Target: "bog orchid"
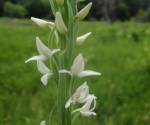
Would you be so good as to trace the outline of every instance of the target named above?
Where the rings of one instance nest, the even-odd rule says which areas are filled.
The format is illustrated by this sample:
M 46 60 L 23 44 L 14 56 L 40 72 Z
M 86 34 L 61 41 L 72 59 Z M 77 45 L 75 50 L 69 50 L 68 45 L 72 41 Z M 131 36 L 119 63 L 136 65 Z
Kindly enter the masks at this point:
M 52 57 L 53 55 L 59 51 L 61 50 L 59 49 L 54 49 L 50 50 L 47 46 L 43 44 L 41 40 L 40 41 L 39 37 L 36 37 L 36 43 L 37 49 L 40 55 L 34 56 L 25 61 L 25 63 L 27 63 L 31 61 L 42 61 L 47 60 L 47 59 Z
M 78 19 L 76 20 L 83 20 L 88 14 L 92 6 L 92 2 L 91 2 L 88 4 L 82 9 L 77 13 L 75 17 Z
M 55 83 L 57 90 L 55 90 L 57 95 L 51 113 L 49 121 L 53 120 L 53 116 L 57 116 L 57 121 L 53 124 L 62 125 L 72 125 L 76 118 L 76 113 L 80 114 L 84 116 L 95 116 L 96 114 L 94 110 L 96 106 L 96 98 L 93 94 L 89 94 L 89 88 L 87 82 L 83 82 L 83 84 L 79 86 L 79 79 L 83 77 L 94 76 L 99 76 L 102 74 L 95 71 L 89 70 L 85 70 L 85 62 L 82 54 L 75 55 L 75 50 L 77 46 L 75 45 L 80 45 L 84 43 L 91 34 L 90 32 L 78 37 L 78 29 L 79 21 L 84 19 L 88 14 L 91 8 L 92 4 L 91 2 L 78 12 L 77 4 L 85 0 L 50 0 L 51 7 L 55 20 L 53 21 L 47 21 L 40 19 L 32 17 L 31 18 L 32 21 L 42 28 L 46 28 L 50 31 L 46 34 L 49 35 L 48 40 L 46 45 L 41 41 L 39 37 L 36 37 L 36 46 L 39 54 L 28 59 L 24 62 L 36 61 L 38 71 L 42 74 L 41 78 L 41 82 L 42 82 L 44 86 L 48 85 L 49 81 L 50 80 Z M 46 125 L 46 121 L 42 121 L 39 125 Z M 77 104 L 83 105 L 79 108 Z M 54 79 L 50 79 L 51 76 Z M 54 112 L 56 115 L 53 115 Z M 56 112 L 52 111 L 56 110 Z M 76 108 L 73 107 L 76 106 Z
M 67 29 L 64 23 L 62 16 L 60 12 L 56 12 L 56 19 L 55 24 L 58 31 L 62 34 L 66 33 L 67 31 Z
M 75 92 L 66 103 L 65 106 L 65 108 L 68 108 L 69 107 L 71 103 L 76 103 L 76 102 L 80 103 L 84 103 L 85 102 L 87 97 L 88 97 L 89 93 L 89 87 L 87 86 L 87 82 L 84 82 L 80 87 L 79 86 Z
M 92 111 L 95 109 L 96 105 L 96 96 L 92 95 L 89 95 L 86 100 L 86 102 L 82 107 L 77 109 L 72 112 L 72 113 L 79 112 L 84 116 L 87 116 L 96 115 L 96 113 Z M 91 105 L 92 107 L 92 102 L 93 103 L 94 103 L 92 108 Z
M 101 75 L 101 73 L 90 70 L 84 70 L 85 68 L 85 64 L 84 59 L 82 55 L 83 54 L 79 54 L 74 60 L 72 66 L 71 65 L 71 70 L 70 71 L 63 69 L 58 72 L 61 73 L 67 73 L 71 75 L 77 76 L 83 78 L 81 77 L 93 76 L 97 75 Z

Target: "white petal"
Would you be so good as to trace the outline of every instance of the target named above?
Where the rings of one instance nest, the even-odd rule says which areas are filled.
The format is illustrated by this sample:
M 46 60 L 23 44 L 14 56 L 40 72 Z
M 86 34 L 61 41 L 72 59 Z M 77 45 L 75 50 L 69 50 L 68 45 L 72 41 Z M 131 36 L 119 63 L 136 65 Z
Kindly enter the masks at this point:
M 69 108 L 72 102 L 72 99 L 71 98 L 66 102 L 65 107 L 66 109 Z
M 87 98 L 86 102 L 82 107 L 77 109 L 72 112 L 73 113 L 78 112 L 78 111 L 83 115 L 88 116 L 92 115 L 96 115 L 96 113 L 92 112 L 94 109 L 96 105 L 96 97 L 93 95 L 89 95 Z M 92 109 L 90 109 L 93 101 L 94 101 L 94 105 Z
M 96 113 L 94 112 L 89 111 L 87 112 L 81 112 L 83 111 L 79 112 L 84 116 L 88 117 L 92 115 L 96 116 Z
M 42 42 L 39 38 L 40 37 L 36 37 L 36 41 L 37 49 L 40 54 L 41 55 L 42 55 L 48 58 L 51 54 L 51 50 L 43 43 Z
M 42 84 L 46 86 L 48 82 L 48 80 L 50 76 L 51 75 L 53 74 L 46 74 L 41 77 L 41 82 L 44 83 Z
M 25 63 L 27 63 L 31 61 L 43 61 L 47 59 L 43 56 L 41 55 L 38 56 L 34 56 L 25 61 Z
M 56 40 L 57 45 L 59 41 L 59 37 L 57 31 L 55 31 L 54 33 Z
M 85 82 L 80 86 L 78 87 L 72 97 L 74 102 L 83 103 L 87 100 L 86 99 L 89 94 L 89 86 L 88 88 L 87 82 Z
M 42 74 L 46 74 L 50 72 L 50 71 L 46 65 L 41 61 L 37 61 L 37 67 L 40 73 Z
M 54 49 L 52 50 L 51 51 L 51 56 L 52 56 L 56 53 L 60 51 L 60 49 Z
M 86 70 L 79 73 L 81 74 L 77 75 L 80 77 L 93 76 L 99 75 L 97 76 L 101 75 L 101 73 L 90 70 Z
M 54 27 L 54 23 L 52 22 L 48 22 L 44 20 L 37 18 L 31 17 L 31 20 L 39 26 L 43 28 L 50 26 L 52 27 L 53 25 Z
M 90 2 L 90 3 L 86 5 L 83 9 L 79 11 L 76 15 L 77 20 L 79 20 L 79 21 L 84 19 L 88 14 L 92 6 L 92 2 Z
M 58 73 L 60 73 L 64 74 L 62 73 L 67 74 L 71 75 L 71 72 L 67 70 L 63 69 L 58 71 L 60 72 Z
M 78 37 L 76 42 L 78 46 L 79 45 L 80 45 L 84 43 L 87 38 L 91 35 L 91 32 L 87 33 L 83 35 Z
M 46 125 L 46 121 L 41 121 L 40 125 Z
M 73 64 L 71 68 L 71 71 L 73 75 L 77 75 L 84 70 L 84 65 L 85 67 L 84 60 L 84 59 L 82 55 L 80 53 L 74 60 Z
M 63 34 L 67 32 L 67 28 L 63 20 L 62 16 L 60 12 L 56 12 L 56 16 L 55 23 L 56 27 L 59 32 L 59 33 Z

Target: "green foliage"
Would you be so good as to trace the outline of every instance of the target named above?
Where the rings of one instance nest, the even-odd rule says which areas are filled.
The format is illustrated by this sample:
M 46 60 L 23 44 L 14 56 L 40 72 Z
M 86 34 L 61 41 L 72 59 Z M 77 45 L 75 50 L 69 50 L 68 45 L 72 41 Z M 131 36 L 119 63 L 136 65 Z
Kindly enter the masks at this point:
M 23 6 L 11 3 L 12 2 L 5 2 L 4 7 L 4 16 L 13 17 L 22 18 L 26 16 L 27 12 L 25 8 Z
M 79 34 L 82 34 L 88 31 L 92 31 L 94 37 L 89 38 L 79 49 L 86 57 L 88 66 L 102 73 L 102 77 L 100 79 L 94 78 L 89 81 L 89 85 L 94 94 L 98 96 L 98 102 L 96 111 L 98 114 L 96 118 L 88 118 L 80 117 L 81 119 L 75 125 L 149 125 L 150 121 L 150 99 L 149 97 L 150 93 L 149 89 L 150 73 L 150 26 L 149 24 L 131 23 L 117 23 L 111 24 L 92 22 L 94 23 L 83 22 L 85 23 L 80 23 L 80 30 Z M 33 36 L 39 35 L 43 41 L 47 41 L 47 30 L 41 30 L 36 26 L 31 26 L 31 21 L 15 20 L 10 20 L 0 19 L 0 43 L 1 47 L 0 52 L 0 68 L 1 66 L 0 75 L 0 125 L 38 125 L 41 120 L 48 120 L 49 118 L 48 114 L 54 104 L 56 92 L 55 85 L 51 79 L 47 87 L 43 86 L 39 79 L 40 75 L 37 71 L 35 64 L 31 63 L 27 65 L 23 62 L 31 56 L 36 54 L 37 52 L 35 45 L 35 37 Z M 55 125 L 56 119 L 54 115 L 53 124 Z

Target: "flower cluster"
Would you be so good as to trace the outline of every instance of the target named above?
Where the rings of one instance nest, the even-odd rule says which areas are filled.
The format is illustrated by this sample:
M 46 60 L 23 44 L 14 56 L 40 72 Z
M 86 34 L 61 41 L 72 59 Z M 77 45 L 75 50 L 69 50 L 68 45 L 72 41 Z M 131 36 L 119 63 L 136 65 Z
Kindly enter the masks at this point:
M 55 21 L 53 22 L 43 20 L 37 18 L 31 17 L 31 20 L 41 28 L 46 28 L 50 30 L 50 36 L 48 41 L 48 45 L 42 42 L 39 37 L 36 37 L 36 46 L 39 54 L 30 58 L 24 62 L 28 63 L 28 62 L 32 61 L 36 61 L 38 71 L 42 74 L 41 81 L 45 86 L 47 85 L 50 77 L 55 77 L 56 82 L 58 89 L 58 97 L 57 101 L 58 103 L 57 107 L 60 121 L 59 124 L 62 125 L 72 125 L 68 118 L 64 118 L 77 112 L 84 116 L 97 115 L 94 111 L 96 104 L 96 96 L 89 93 L 89 88 L 86 81 L 76 89 L 73 85 L 77 79 L 90 76 L 98 76 L 102 74 L 92 70 L 85 70 L 85 62 L 83 57 L 81 53 L 79 54 L 73 59 L 73 51 L 76 45 L 82 45 L 91 34 L 91 31 L 81 36 L 77 37 L 78 29 L 78 22 L 84 19 L 88 14 L 91 8 L 92 4 L 91 2 L 84 7 L 84 8 L 79 11 L 77 9 L 77 4 L 83 0 L 77 0 L 77 2 L 72 2 L 68 0 L 51 0 L 51 5 L 52 11 L 55 17 Z M 71 108 L 77 103 L 83 104 L 82 107 L 75 109 Z M 46 125 L 46 121 L 42 121 L 40 125 Z M 50 67 L 48 66 L 46 61 L 49 61 Z M 62 117 L 62 113 L 68 114 L 63 116 Z

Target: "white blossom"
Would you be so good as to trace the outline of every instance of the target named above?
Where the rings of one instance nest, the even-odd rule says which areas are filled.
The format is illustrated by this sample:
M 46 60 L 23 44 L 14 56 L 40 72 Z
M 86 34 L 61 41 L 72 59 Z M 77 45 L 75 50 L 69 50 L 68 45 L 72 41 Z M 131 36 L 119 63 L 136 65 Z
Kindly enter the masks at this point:
M 43 43 L 42 42 L 39 38 L 40 37 L 36 37 L 36 43 L 37 49 L 39 53 L 39 55 L 35 56 L 32 57 L 25 61 L 25 63 L 27 63 L 31 61 L 40 61 L 38 60 L 42 61 L 47 60 L 47 59 L 52 57 L 53 55 L 59 51 L 61 50 L 59 49 L 51 49 L 53 50 L 50 49 Z
M 97 75 L 101 75 L 101 73 L 90 70 L 85 70 L 85 64 L 83 56 L 80 54 L 74 59 L 72 66 L 71 65 L 71 70 L 69 71 L 65 69 L 60 70 L 59 73 L 68 73 L 68 74 L 80 77 L 93 76 Z
M 60 12 L 56 12 L 56 16 L 55 23 L 57 29 L 59 33 L 63 34 L 67 32 L 67 28 L 63 20 L 62 16 Z
M 52 72 L 42 61 L 37 61 L 37 67 L 40 73 L 44 75 L 41 77 L 41 82 L 44 83 L 42 84 L 46 86 L 48 82 L 48 80 L 53 73 Z
M 83 44 L 88 37 L 93 33 L 90 32 L 88 33 L 87 33 L 81 36 L 77 37 L 77 42 L 76 40 L 77 45 L 79 45 Z
M 86 102 L 82 107 L 77 109 L 72 112 L 73 113 L 78 112 L 82 113 L 80 114 L 84 116 L 89 116 L 94 115 L 95 117 L 96 113 L 92 110 L 94 110 L 96 106 L 96 96 L 92 95 L 89 95 L 86 100 Z M 92 106 L 93 103 L 93 108 Z
M 70 108 L 68 107 L 72 104 L 70 103 L 76 103 L 76 102 L 80 103 L 84 103 L 85 102 L 87 97 L 89 94 L 89 88 L 87 84 L 87 82 L 84 82 L 82 85 L 77 88 L 75 92 L 72 96 L 73 97 L 69 97 L 71 98 L 66 102 L 65 107 L 66 108 Z
M 79 21 L 84 19 L 88 14 L 92 6 L 92 2 L 91 2 L 88 4 L 82 9 L 77 13 L 75 17 L 78 19 L 76 20 L 80 20 Z

